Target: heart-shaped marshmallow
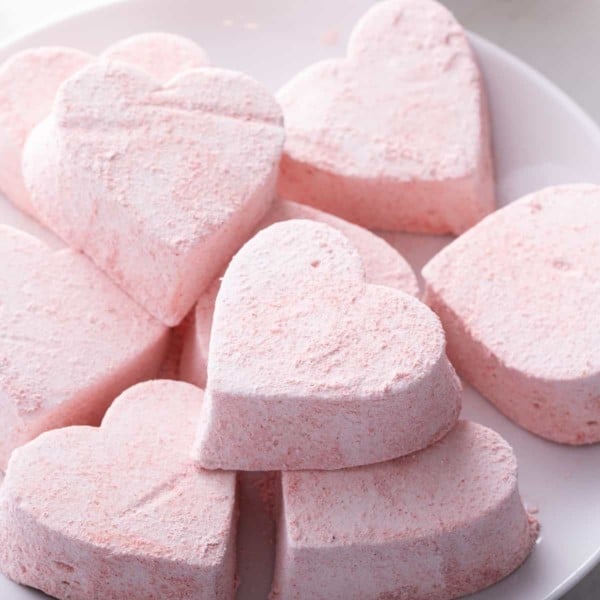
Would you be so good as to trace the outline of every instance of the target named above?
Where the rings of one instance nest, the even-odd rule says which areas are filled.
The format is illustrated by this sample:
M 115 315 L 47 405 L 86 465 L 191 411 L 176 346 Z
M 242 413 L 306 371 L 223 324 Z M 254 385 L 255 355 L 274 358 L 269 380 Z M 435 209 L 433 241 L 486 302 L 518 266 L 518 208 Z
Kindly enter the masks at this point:
M 259 225 L 258 230 L 263 229 L 277 222 L 295 219 L 307 219 L 325 223 L 339 230 L 349 239 L 359 252 L 365 268 L 366 282 L 392 287 L 416 296 L 419 292 L 417 280 L 411 267 L 402 256 L 383 240 L 369 231 L 316 209 L 293 202 L 277 200 L 269 212 Z M 179 375 L 184 380 L 202 387 L 206 385 L 206 368 L 214 308 L 221 281 L 217 279 L 200 297 L 190 319 L 185 328 Z
M 272 596 L 274 600 L 383 600 L 387 599 L 448 600 L 474 592 L 493 584 L 517 568 L 532 550 L 538 527 L 523 507 L 517 484 L 517 465 L 512 449 L 497 433 L 477 424 L 461 421 L 446 437 L 424 451 L 386 463 L 337 471 L 286 472 L 282 474 L 282 501 L 277 540 L 277 558 Z
M 600 441 L 600 290 L 598 273 L 600 264 L 600 186 L 572 185 L 548 188 L 525 197 L 488 217 L 433 258 L 423 270 L 427 301 L 442 319 L 448 338 L 448 353 L 461 375 L 512 420 L 532 432 L 557 442 L 582 444 Z
M 167 345 L 168 330 L 132 301 L 85 257 L 70 250 L 52 251 L 33 237 L 5 226 L 0 226 L 0 374 L 0 470 L 5 468 L 11 451 L 46 430 L 72 424 L 97 423 L 114 397 L 128 386 L 155 375 Z
M 438 233 L 461 233 L 494 209 L 493 179 L 486 100 L 481 77 L 465 32 L 445 8 L 430 0 L 390 0 L 376 3 L 358 23 L 350 39 L 347 58 L 320 62 L 302 71 L 281 89 L 277 96 L 284 111 L 287 134 L 279 185 L 280 196 L 317 207 L 369 228 Z
M 26 139 L 33 128 L 50 113 L 58 88 L 67 78 L 93 60 L 92 56 L 75 49 L 59 47 L 41 47 L 17 53 L 0 66 L 0 190 L 18 207 L 25 212 L 35 216 L 35 212 L 24 184 L 21 167 L 22 150 Z M 137 66 L 163 83 L 183 70 L 209 65 L 205 51 L 189 39 L 171 34 L 161 33 L 147 33 L 127 38 L 106 49 L 99 57 L 103 60 L 119 60 Z
M 270 94 L 255 81 L 240 73 L 213 68 L 188 70 L 164 86 L 135 69 L 117 62 L 91 65 L 71 77 L 61 86 L 51 115 L 33 130 L 24 149 L 23 169 L 33 203 L 40 218 L 72 247 L 82 250 L 133 298 L 167 325 L 177 325 L 252 231 L 272 203 L 277 170 L 284 136 L 280 108 Z
M 443 329 L 434 313 L 412 296 L 386 286 L 367 284 L 359 253 L 342 233 L 323 223 L 304 220 L 293 220 L 272 225 L 252 238 L 232 260 L 224 276 L 216 303 L 209 351 L 206 396 L 197 441 L 196 455 L 202 467 L 246 470 L 333 469 L 391 459 L 424 448 L 447 433 L 454 426 L 460 407 L 461 386 L 446 356 Z
M 10 579 L 40 589 L 56 598 L 149 600 L 180 599 L 233 600 L 235 587 L 236 473 L 200 471 L 188 457 L 202 399 L 202 391 L 184 382 L 154 381 L 138 385 L 121 394 L 108 411 L 100 428 L 71 427 L 47 433 L 13 453 L 0 494 L 0 568 Z
M 194 42 L 184 37 L 172 34 L 159 32 L 150 32 L 136 35 L 126 38 L 108 47 L 100 56 L 101 60 L 126 62 L 139 68 L 161 82 L 166 82 L 178 74 L 186 70 L 210 65 L 208 57 L 204 50 Z
M 26 213 L 34 214 L 23 180 L 21 165 L 22 149 L 31 130 L 50 113 L 58 87 L 72 74 L 87 64 L 93 57 L 75 49 L 59 47 L 43 47 L 19 52 L 4 62 L 0 67 L 0 191 L 6 195 L 9 200 Z

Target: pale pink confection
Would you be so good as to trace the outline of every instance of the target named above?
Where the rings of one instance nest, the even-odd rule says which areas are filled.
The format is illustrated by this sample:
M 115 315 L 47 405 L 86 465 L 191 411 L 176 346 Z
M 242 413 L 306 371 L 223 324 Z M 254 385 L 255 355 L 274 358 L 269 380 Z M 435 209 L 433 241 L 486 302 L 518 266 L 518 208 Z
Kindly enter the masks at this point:
M 24 152 L 23 169 L 33 205 L 42 221 L 74 248 L 84 252 L 121 287 L 152 314 L 170 327 L 179 323 L 264 216 L 272 203 L 284 133 L 280 108 L 270 94 L 255 81 L 238 72 L 212 68 L 188 70 L 163 86 L 138 70 L 119 62 L 96 63 L 76 73 L 60 87 L 52 113 L 30 134 Z
M 43 47 L 21 51 L 8 59 L 0 66 L 0 191 L 13 203 L 22 210 L 30 214 L 33 212 L 23 180 L 21 165 L 22 150 L 29 132 L 45 117 L 49 114 L 58 88 L 65 79 L 88 63 L 92 57 L 75 49 L 59 47 Z
M 490 129 L 486 97 L 481 76 L 464 30 L 443 6 L 430 0 L 390 0 L 376 3 L 356 25 L 349 42 L 347 58 L 319 62 L 303 70 L 282 88 L 277 95 L 284 112 L 287 135 L 279 182 L 279 195 L 327 211 L 368 228 L 436 233 L 461 233 L 494 209 L 493 171 L 490 152 Z
M 416 297 L 419 293 L 417 279 L 412 269 L 405 259 L 386 242 L 369 231 L 311 207 L 288 201 L 277 200 L 269 212 L 259 225 L 260 230 L 276 222 L 294 219 L 308 219 L 325 223 L 341 231 L 353 244 L 359 252 L 365 268 L 366 281 L 399 289 Z M 185 338 L 179 374 L 183 379 L 204 388 L 206 381 L 206 366 L 215 301 L 220 285 L 218 278 L 200 297 L 193 313 L 189 326 L 185 331 Z
M 589 185 L 569 185 L 548 188 L 529 195 L 491 215 L 432 259 L 423 270 L 427 301 L 442 319 L 448 338 L 448 354 L 461 375 L 513 421 L 533 433 L 557 442 L 572 444 L 600 442 L 600 291 L 599 286 L 600 248 L 600 187 Z
M 93 60 L 92 56 L 76 49 L 63 47 L 41 47 L 20 52 L 7 59 L 0 67 L 0 189 L 15 205 L 28 214 L 35 214 L 23 181 L 21 166 L 22 150 L 26 139 L 31 130 L 50 113 L 58 88 L 67 78 Z M 166 81 L 183 70 L 209 65 L 205 51 L 190 40 L 176 35 L 164 33 L 146 33 L 127 38 L 109 47 L 100 55 L 102 59 L 123 61 L 142 69 L 162 82 Z
M 100 428 L 72 427 L 46 433 L 13 453 L 0 494 L 0 570 L 15 581 L 39 589 L 56 598 L 78 600 L 233 600 L 235 587 L 235 545 L 237 522 L 236 473 L 200 471 L 188 457 L 204 393 L 188 383 L 159 380 L 137 385 L 123 393 L 109 409 Z
M 5 468 L 11 451 L 46 430 L 73 424 L 97 424 L 114 397 L 124 389 L 137 382 L 155 376 L 167 344 L 168 330 L 132 301 L 85 257 L 70 250 L 53 251 L 31 236 L 0 224 L 0 404 L 0 471 Z
M 209 66 L 210 62 L 207 55 L 203 49 L 191 40 L 174 34 L 159 32 L 149 32 L 132 36 L 119 41 L 109 47 L 100 55 L 100 59 L 126 62 L 139 68 L 161 82 L 165 82 L 186 69 Z
M 276 567 L 271 598 L 277 600 L 447 600 L 472 593 L 495 583 L 520 566 L 532 550 L 538 531 L 538 524 L 525 510 L 518 491 L 516 459 L 509 444 L 495 432 L 473 422 L 461 421 L 445 438 L 421 452 L 381 464 L 336 471 L 282 472 L 282 495 L 277 541 Z
M 388 460 L 425 447 L 444 436 L 455 424 L 460 408 L 461 386 L 446 356 L 443 330 L 437 316 L 413 296 L 387 286 L 368 284 L 359 252 L 341 232 L 325 224 L 306 220 L 292 220 L 274 224 L 258 233 L 235 255 L 226 272 L 216 301 L 209 353 L 206 394 L 194 453 L 201 467 L 245 470 L 334 469 Z

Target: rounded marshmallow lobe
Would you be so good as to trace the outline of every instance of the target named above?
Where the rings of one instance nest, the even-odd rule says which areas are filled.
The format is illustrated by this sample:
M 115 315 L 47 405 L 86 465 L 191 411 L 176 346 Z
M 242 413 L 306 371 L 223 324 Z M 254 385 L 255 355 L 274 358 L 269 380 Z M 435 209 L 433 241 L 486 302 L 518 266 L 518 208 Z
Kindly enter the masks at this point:
M 80 71 L 60 88 L 52 114 L 31 133 L 24 151 L 23 172 L 39 218 L 73 248 L 83 251 L 135 300 L 166 325 L 177 325 L 254 229 L 272 203 L 284 134 L 280 109 L 270 94 L 259 83 L 240 73 L 211 68 L 186 71 L 163 86 L 136 69 L 118 62 L 99 62 Z
M 497 433 L 474 423 L 461 421 L 442 440 L 420 452 L 395 460 L 374 465 L 334 471 L 303 471 L 282 473 L 282 488 L 278 530 L 275 573 L 271 597 L 275 600 L 376 600 L 403 598 L 414 600 L 449 600 L 478 591 L 497 582 L 517 568 L 532 551 L 539 526 L 524 508 L 517 486 L 517 465 L 512 449 Z
M 600 187 L 581 184 L 547 188 L 524 197 L 488 217 L 433 258 L 423 270 L 426 287 L 426 300 L 441 318 L 448 338 L 448 354 L 460 374 L 515 423 L 540 436 L 560 443 L 583 444 L 600 442 L 600 290 L 598 273 L 600 264 Z
M 70 250 L 53 251 L 31 236 L 5 226 L 0 226 L 0 364 L 0 470 L 5 468 L 12 450 L 47 430 L 74 424 L 97 424 L 114 397 L 132 384 L 155 376 L 166 348 L 168 330 L 125 295 L 84 256 Z
M 182 380 L 204 388 L 206 385 L 208 356 L 215 305 L 221 281 L 218 277 L 201 295 L 189 316 L 184 322 L 183 340 L 178 372 L 178 376 Z
M 60 47 L 42 47 L 22 51 L 10 57 L 0 67 L 0 190 L 15 205 L 28 214 L 35 214 L 23 181 L 21 166 L 22 150 L 28 135 L 35 126 L 50 113 L 58 87 L 72 74 L 82 68 L 92 60 L 91 56 L 75 49 Z
M 60 599 L 75 598 L 82 600 L 161 600 L 168 598 L 187 600 L 233 600 L 235 587 L 235 546 L 237 519 L 235 473 L 199 471 L 188 457 L 204 393 L 187 383 L 159 380 L 133 386 L 114 401 L 100 428 L 70 427 L 46 433 L 13 453 L 0 494 L 0 569 L 12 579 Z
M 433 233 L 462 233 L 494 209 L 493 171 L 491 159 L 488 109 L 482 79 L 465 32 L 444 7 L 431 0 L 389 0 L 376 3 L 358 23 L 350 40 L 347 57 L 317 63 L 300 72 L 277 93 L 283 109 L 287 134 L 278 187 L 279 196 L 316 207 L 371 229 Z
M 76 49 L 65 47 L 40 47 L 22 51 L 10 57 L 0 67 L 0 189 L 19 209 L 32 216 L 36 216 L 36 209 L 31 203 L 23 178 L 21 165 L 23 147 L 28 135 L 37 124 L 50 114 L 58 88 L 70 76 L 94 60 L 92 56 Z M 163 83 L 185 70 L 210 64 L 203 50 L 192 41 L 176 35 L 164 33 L 146 33 L 131 37 L 116 43 L 101 54 L 100 59 L 123 61 L 137 67 Z
M 259 230 L 267 227 L 273 223 L 293 219 L 307 219 L 325 223 L 343 233 L 358 250 L 364 265 L 367 282 L 387 286 L 398 289 L 415 296 L 419 294 L 418 285 L 415 274 L 405 259 L 385 241 L 369 231 L 334 216 L 304 205 L 289 201 L 277 200 L 259 225 Z M 186 326 L 179 375 L 186 381 L 202 387 L 206 385 L 206 366 L 215 301 L 220 287 L 220 281 L 218 278 L 200 297 L 190 317 L 190 322 Z
M 271 209 L 260 224 L 261 229 L 278 222 L 294 219 L 311 220 L 324 223 L 340 231 L 352 244 L 358 252 L 364 266 L 366 282 L 374 284 L 383 285 L 397 289 L 417 297 L 420 293 L 415 273 L 402 255 L 380 237 L 365 229 L 325 212 L 294 202 L 281 200 L 274 203 Z
M 174 34 L 159 32 L 147 32 L 123 39 L 108 47 L 100 56 L 101 60 L 126 62 L 144 71 L 158 81 L 165 82 L 181 72 L 190 69 L 209 66 L 210 62 L 204 50 L 194 42 L 184 37 Z
M 415 298 L 394 288 L 366 283 L 360 254 L 342 233 L 325 224 L 306 220 L 292 220 L 272 225 L 252 238 L 232 260 L 224 276 L 216 301 L 208 360 L 207 394 L 197 438 L 196 457 L 202 467 L 245 470 L 334 469 L 391 459 L 425 447 L 442 437 L 454 426 L 460 409 L 461 386 L 445 354 L 444 333 L 436 316 Z

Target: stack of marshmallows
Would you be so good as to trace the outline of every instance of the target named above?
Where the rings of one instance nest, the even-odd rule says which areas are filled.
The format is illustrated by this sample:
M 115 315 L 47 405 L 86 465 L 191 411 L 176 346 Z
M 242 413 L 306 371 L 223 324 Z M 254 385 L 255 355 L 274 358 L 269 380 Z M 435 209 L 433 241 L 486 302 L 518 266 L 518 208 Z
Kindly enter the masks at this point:
M 534 433 L 562 443 L 580 444 L 600 441 L 600 295 L 594 280 L 600 253 L 600 189 L 584 184 L 545 189 L 495 212 L 489 121 L 482 79 L 465 33 L 448 11 L 432 0 L 390 0 L 378 3 L 356 24 L 345 57 L 316 64 L 296 75 L 274 96 L 243 73 L 209 66 L 205 52 L 191 41 L 169 34 L 143 34 L 118 42 L 97 56 L 58 46 L 18 52 L 0 67 L 0 190 L 24 214 L 21 230 L 0 225 L 0 468 L 6 473 L 0 489 L 0 570 L 13 580 L 66 600 L 232 600 L 236 591 L 237 471 L 277 471 L 275 567 L 271 598 L 285 600 L 449 600 L 489 586 L 515 570 L 533 550 L 538 526 L 519 498 L 516 458 L 506 441 L 486 427 L 459 419 L 462 389 L 454 368 L 513 421 Z M 402 255 L 368 229 L 460 235 L 425 266 L 423 303 L 415 274 Z

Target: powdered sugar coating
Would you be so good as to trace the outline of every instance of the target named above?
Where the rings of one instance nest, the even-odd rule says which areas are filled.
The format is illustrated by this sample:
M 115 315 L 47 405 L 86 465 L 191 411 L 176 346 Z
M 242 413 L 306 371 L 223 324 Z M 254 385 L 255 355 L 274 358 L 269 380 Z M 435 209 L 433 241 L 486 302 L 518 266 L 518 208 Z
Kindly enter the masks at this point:
M 94 59 L 91 55 L 72 48 L 62 47 L 40 47 L 22 51 L 7 59 L 0 67 L 0 189 L 14 204 L 27 213 L 35 216 L 35 209 L 31 204 L 23 179 L 21 167 L 22 150 L 26 139 L 33 128 L 50 113 L 59 86 L 70 76 Z M 101 59 L 122 61 L 134 65 L 163 82 L 183 71 L 191 68 L 207 66 L 209 62 L 204 50 L 190 40 L 176 35 L 164 33 L 145 33 L 124 39 L 109 47 L 100 55 Z
M 410 598 L 414 600 L 449 600 L 487 587 L 507 575 L 520 565 L 531 551 L 537 532 L 537 524 L 525 511 L 518 492 L 516 460 L 510 446 L 496 433 L 477 424 L 461 421 L 446 437 L 423 451 L 390 462 L 336 471 L 282 472 L 282 504 L 278 533 L 277 558 L 272 598 L 284 600 L 311 598 L 315 600 L 380 600 L 388 598 Z
M 109 409 L 100 429 L 77 426 L 47 433 L 13 453 L 0 494 L 0 569 L 15 581 L 38 588 L 57 598 L 120 600 L 184 599 L 233 600 L 235 583 L 236 474 L 199 471 L 189 460 L 189 451 L 202 399 L 202 391 L 182 382 L 154 381 L 135 386 L 121 395 Z
M 367 284 L 358 252 L 343 234 L 325 224 L 304 220 L 293 220 L 275 224 L 260 232 L 239 251 L 227 268 L 216 303 L 209 351 L 206 399 L 198 434 L 196 455 L 200 464 L 207 468 L 233 468 L 241 470 L 270 470 L 312 468 L 332 469 L 384 460 L 421 449 L 444 435 L 455 424 L 460 407 L 460 385 L 445 355 L 443 330 L 436 316 L 412 296 L 385 286 Z
M 24 152 L 24 172 L 38 216 L 71 246 L 84 251 L 108 275 L 152 314 L 169 326 L 178 324 L 268 210 L 273 198 L 276 174 L 284 135 L 280 109 L 269 93 L 253 80 L 240 73 L 218 69 L 191 69 L 162 86 L 144 74 L 121 63 L 96 63 L 80 71 L 61 86 L 52 114 L 31 133 Z
M 64 80 L 91 60 L 91 56 L 78 50 L 61 47 L 41 47 L 20 52 L 7 59 L 0 67 L 0 190 L 12 202 L 22 210 L 30 214 L 34 213 L 23 180 L 21 168 L 21 154 L 27 136 L 34 126 L 50 113 L 57 89 Z
M 108 47 L 100 56 L 100 60 L 121 61 L 133 65 L 147 73 L 158 81 L 165 82 L 180 73 L 189 69 L 208 66 L 210 62 L 205 51 L 193 41 L 178 35 L 160 32 L 148 32 L 125 38 Z
M 415 297 L 420 293 L 415 273 L 402 255 L 381 238 L 369 231 L 330 214 L 308 206 L 289 201 L 280 200 L 274 203 L 271 209 L 259 225 L 261 230 L 277 222 L 295 219 L 302 219 L 325 223 L 341 232 L 352 244 L 358 252 L 364 267 L 365 281 L 372 284 L 383 285 L 400 290 Z
M 423 269 L 427 301 L 440 316 L 447 332 L 449 356 L 463 376 L 512 420 L 534 433 L 555 441 L 573 444 L 600 442 L 600 296 L 598 282 L 598 268 L 600 264 L 600 187 L 589 185 L 572 185 L 548 188 L 529 195 L 493 214 L 441 252 Z
M 369 231 L 311 207 L 278 199 L 258 226 L 259 230 L 267 227 L 273 223 L 293 219 L 307 219 L 325 223 L 341 231 L 358 250 L 365 268 L 366 282 L 397 288 L 416 297 L 419 292 L 418 285 L 415 274 L 410 266 L 403 257 L 383 240 Z M 217 279 L 200 297 L 192 314 L 189 325 L 185 330 L 185 338 L 179 374 L 184 380 L 202 387 L 206 385 L 206 368 L 214 308 L 221 281 Z
M 389 0 L 375 4 L 357 24 L 349 42 L 347 58 L 323 61 L 305 69 L 284 86 L 277 95 L 284 111 L 287 135 L 279 182 L 279 192 L 282 197 L 312 205 L 369 228 L 438 233 L 461 233 L 494 209 L 493 175 L 490 154 L 490 136 L 485 94 L 477 65 L 464 31 L 447 10 L 433 0 Z
M 128 386 L 155 375 L 164 353 L 167 341 L 167 329 L 132 301 L 82 255 L 69 250 L 51 251 L 35 238 L 6 226 L 0 226 L 0 412 L 0 469 L 4 469 L 12 450 L 30 440 L 43 431 L 72 424 L 98 423 L 112 399 Z

